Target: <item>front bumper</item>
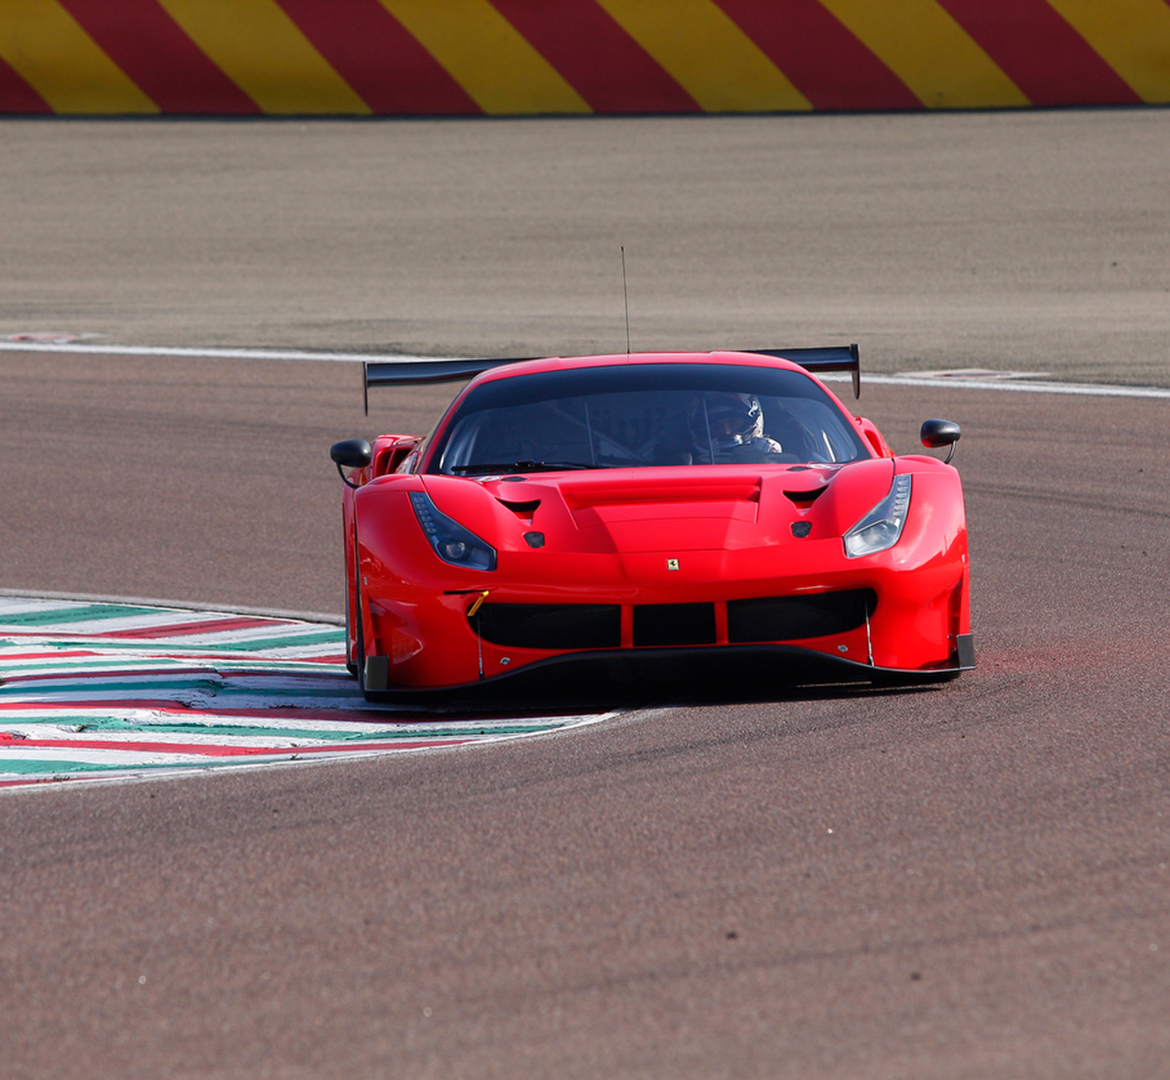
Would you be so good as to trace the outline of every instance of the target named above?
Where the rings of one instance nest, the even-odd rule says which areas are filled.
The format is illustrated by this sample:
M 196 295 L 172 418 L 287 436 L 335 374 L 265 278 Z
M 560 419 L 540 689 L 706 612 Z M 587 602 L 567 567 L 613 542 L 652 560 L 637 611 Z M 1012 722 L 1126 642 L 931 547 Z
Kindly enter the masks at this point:
M 629 587 L 581 596 L 498 586 L 486 590 L 454 589 L 428 595 L 416 590 L 407 597 L 370 595 L 366 616 L 367 688 L 372 689 L 450 687 L 505 678 L 534 665 L 583 664 L 589 656 L 601 655 L 604 669 L 616 658 L 626 665 L 681 660 L 775 647 L 789 669 L 819 657 L 834 661 L 836 671 L 916 672 L 925 676 L 970 667 L 962 642 L 970 640 L 966 567 L 940 564 L 909 574 L 891 569 L 840 575 L 829 590 L 803 581 L 727 583 L 682 591 Z

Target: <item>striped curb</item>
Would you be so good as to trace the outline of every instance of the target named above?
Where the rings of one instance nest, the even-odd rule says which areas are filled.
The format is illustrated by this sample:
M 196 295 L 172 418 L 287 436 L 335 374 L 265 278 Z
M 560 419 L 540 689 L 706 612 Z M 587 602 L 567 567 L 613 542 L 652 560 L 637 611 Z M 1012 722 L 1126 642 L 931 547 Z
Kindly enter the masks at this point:
M 13 114 L 414 115 L 765 112 L 1139 104 L 1170 102 L 1170 5 L 1164 0 L 740 0 L 260 0 L 6 0 L 0 7 L 0 112 Z
M 67 780 L 145 777 L 241 766 L 361 757 L 487 742 L 556 731 L 596 722 L 614 714 L 530 717 L 433 716 L 423 719 L 402 709 L 371 707 L 344 666 L 344 629 L 335 625 L 280 617 L 92 601 L 51 599 L 0 595 L 0 788 Z

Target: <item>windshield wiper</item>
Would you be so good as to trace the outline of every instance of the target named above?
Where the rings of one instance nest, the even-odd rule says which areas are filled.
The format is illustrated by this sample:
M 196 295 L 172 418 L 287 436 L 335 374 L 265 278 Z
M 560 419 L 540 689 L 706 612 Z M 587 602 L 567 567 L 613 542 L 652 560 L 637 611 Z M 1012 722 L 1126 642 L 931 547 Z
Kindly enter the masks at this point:
M 527 460 L 504 464 L 486 464 L 480 463 L 452 466 L 451 473 L 482 475 L 498 473 L 502 474 L 573 470 L 587 470 L 606 466 L 567 461 L 533 461 Z

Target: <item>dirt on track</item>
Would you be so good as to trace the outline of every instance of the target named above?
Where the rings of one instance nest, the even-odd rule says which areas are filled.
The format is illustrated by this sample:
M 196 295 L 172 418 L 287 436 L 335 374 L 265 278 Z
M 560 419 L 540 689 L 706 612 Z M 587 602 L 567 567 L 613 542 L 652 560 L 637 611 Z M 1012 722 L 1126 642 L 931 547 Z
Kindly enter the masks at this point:
M 1166 402 L 867 386 L 860 403 L 900 451 L 912 450 L 919 421 L 945 415 L 964 426 L 957 459 L 968 492 L 978 670 L 945 687 L 894 693 L 811 693 L 774 701 L 743 687 L 716 688 L 564 738 L 370 763 L 110 787 L 27 791 L 0 797 L 0 1004 L 7 1022 L 0 1073 L 6 1077 L 761 1077 L 1148 1077 L 1162 1075 L 1170 1043 L 1170 704 L 1163 644 L 1170 536 Z M 445 399 L 441 388 L 375 397 L 370 421 L 362 418 L 356 368 L 346 364 L 3 355 L 0 433 L 0 586 L 340 611 L 339 483 L 325 453 L 333 439 L 427 427 Z M 1166 114 L 1060 113 L 1050 122 L 1081 125 L 1087 159 L 1112 152 L 1116 121 L 1162 123 Z M 933 333 L 929 311 L 916 321 L 904 306 L 908 335 Z M 1107 249 L 1115 235 L 1107 216 L 1088 242 Z M 990 338 L 1022 326 L 1007 317 L 989 322 Z M 925 157 L 939 118 L 918 128 Z M 1102 287 L 1087 304 L 1109 308 L 1114 293 Z M 837 341 L 831 326 L 808 340 Z M 459 250 L 457 224 L 443 241 Z

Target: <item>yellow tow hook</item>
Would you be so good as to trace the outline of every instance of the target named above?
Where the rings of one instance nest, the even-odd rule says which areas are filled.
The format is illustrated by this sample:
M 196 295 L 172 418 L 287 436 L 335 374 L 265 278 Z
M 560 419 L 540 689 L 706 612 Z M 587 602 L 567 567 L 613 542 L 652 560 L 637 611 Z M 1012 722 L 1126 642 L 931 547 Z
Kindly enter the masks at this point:
M 474 618 L 488 596 L 490 590 L 483 590 L 468 610 L 467 617 L 470 620 Z M 476 628 L 478 671 L 478 675 L 480 682 L 485 678 L 482 651 L 482 637 Z

